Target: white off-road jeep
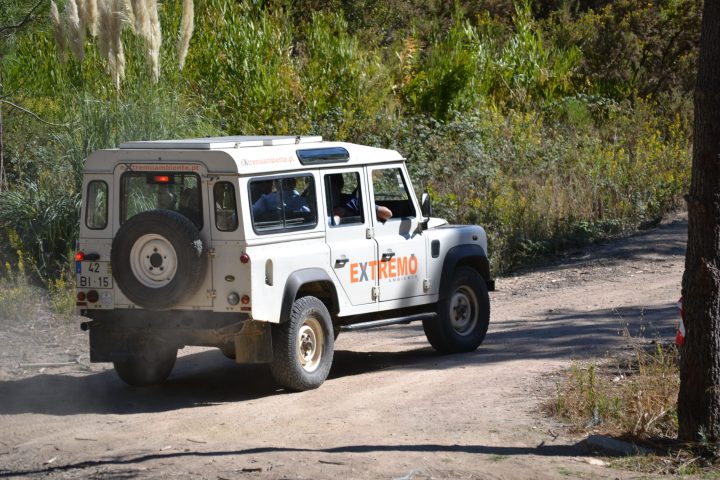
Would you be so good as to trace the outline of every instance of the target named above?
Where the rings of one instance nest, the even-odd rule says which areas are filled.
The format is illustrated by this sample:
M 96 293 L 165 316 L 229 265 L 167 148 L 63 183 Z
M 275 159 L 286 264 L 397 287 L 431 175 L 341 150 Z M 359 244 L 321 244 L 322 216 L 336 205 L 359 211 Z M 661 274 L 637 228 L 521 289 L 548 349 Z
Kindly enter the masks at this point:
M 353 330 L 421 320 L 429 343 L 441 353 L 470 352 L 481 344 L 488 328 L 490 279 L 485 231 L 479 226 L 450 226 L 443 220 L 430 217 L 430 203 L 424 194 L 422 206 L 415 197 L 402 155 L 395 151 L 347 143 L 325 142 L 319 137 L 226 137 L 179 140 L 129 142 L 117 149 L 96 151 L 85 162 L 79 246 L 76 256 L 77 309 L 90 319 L 81 326 L 89 332 L 91 362 L 113 362 L 118 375 L 130 385 L 149 385 L 165 381 L 174 366 L 178 349 L 188 345 L 216 347 L 238 362 L 269 362 L 276 382 L 291 390 L 315 389 L 327 378 L 333 358 L 334 341 L 341 330 Z

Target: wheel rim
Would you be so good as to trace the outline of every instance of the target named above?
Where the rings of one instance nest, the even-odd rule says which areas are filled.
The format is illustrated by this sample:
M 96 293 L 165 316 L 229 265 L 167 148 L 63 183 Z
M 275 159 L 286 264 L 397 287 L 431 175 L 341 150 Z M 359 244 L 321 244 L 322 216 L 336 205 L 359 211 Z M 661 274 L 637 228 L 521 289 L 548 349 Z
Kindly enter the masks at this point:
M 170 283 L 176 274 L 177 268 L 177 254 L 171 243 L 163 236 L 155 234 L 147 234 L 140 237 L 134 244 L 130 253 L 130 266 L 133 274 L 138 281 L 144 285 L 151 288 L 160 288 Z
M 298 332 L 298 342 L 297 346 L 298 358 L 300 364 L 305 371 L 309 373 L 314 372 L 320 364 L 323 353 L 325 336 L 322 326 L 319 320 L 313 317 L 309 317 L 305 319 Z
M 472 289 L 466 286 L 462 286 L 456 290 L 451 299 L 449 313 L 454 331 L 461 336 L 468 336 L 473 332 L 478 322 L 478 301 L 476 296 Z

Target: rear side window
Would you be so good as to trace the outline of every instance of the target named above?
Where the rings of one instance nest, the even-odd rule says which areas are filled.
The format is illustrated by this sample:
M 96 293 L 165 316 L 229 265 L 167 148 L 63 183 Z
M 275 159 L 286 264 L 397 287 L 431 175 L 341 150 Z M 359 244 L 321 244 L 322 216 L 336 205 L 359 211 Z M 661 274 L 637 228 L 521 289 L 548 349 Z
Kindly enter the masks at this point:
M 105 182 L 96 180 L 88 183 L 86 198 L 86 224 L 88 228 L 95 230 L 100 230 L 106 228 L 108 221 L 108 188 Z
M 289 177 L 253 179 L 249 184 L 249 193 L 254 231 L 258 233 L 276 233 L 289 230 L 308 229 L 314 228 L 317 224 L 317 210 L 314 179 L 311 175 L 302 175 Z
M 237 229 L 238 225 L 238 220 L 234 185 L 229 182 L 219 182 L 214 185 L 213 191 L 215 210 L 215 219 L 217 229 L 221 231 L 233 231 Z
M 142 212 L 158 209 L 165 209 L 175 211 L 185 216 L 195 224 L 198 229 L 202 229 L 203 223 L 199 175 L 192 173 L 160 172 L 143 173 L 137 172 L 128 172 L 122 175 L 121 188 L 121 223 Z

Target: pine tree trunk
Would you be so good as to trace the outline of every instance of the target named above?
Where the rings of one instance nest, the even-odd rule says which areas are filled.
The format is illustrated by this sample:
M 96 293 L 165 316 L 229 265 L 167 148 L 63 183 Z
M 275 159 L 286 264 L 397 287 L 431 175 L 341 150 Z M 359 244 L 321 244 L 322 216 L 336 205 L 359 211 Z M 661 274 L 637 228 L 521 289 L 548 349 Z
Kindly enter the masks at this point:
M 679 439 L 686 441 L 705 439 L 715 442 L 720 441 L 720 1 L 706 0 L 704 4 L 698 72 L 694 102 L 695 110 L 692 178 L 688 202 L 689 231 L 685 270 L 683 278 L 683 305 L 685 313 L 686 338 L 678 403 Z

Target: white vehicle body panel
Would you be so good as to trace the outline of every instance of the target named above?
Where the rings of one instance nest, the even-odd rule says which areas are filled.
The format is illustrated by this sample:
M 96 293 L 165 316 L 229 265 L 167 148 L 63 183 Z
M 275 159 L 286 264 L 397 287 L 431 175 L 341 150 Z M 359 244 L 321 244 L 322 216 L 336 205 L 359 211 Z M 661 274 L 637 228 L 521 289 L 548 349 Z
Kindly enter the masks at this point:
M 423 219 L 402 156 L 396 151 L 340 142 L 324 142 L 318 137 L 225 137 L 217 138 L 125 143 L 118 149 L 97 151 L 88 157 L 84 170 L 83 193 L 91 181 L 107 182 L 109 202 L 107 227 L 91 230 L 86 224 L 86 201 L 82 205 L 79 249 L 96 254 L 102 262 L 109 262 L 113 239 L 121 226 L 120 197 L 122 177 L 125 172 L 193 172 L 200 177 L 203 223 L 199 233 L 210 253 L 209 267 L 201 288 L 182 304 L 172 307 L 178 310 L 198 310 L 218 312 L 244 312 L 252 319 L 274 323 L 282 321 L 281 314 L 287 279 L 295 272 L 306 269 L 322 269 L 331 281 L 337 296 L 338 318 L 433 303 L 438 300 L 444 258 L 451 248 L 460 244 L 478 245 L 487 253 L 486 233 L 479 227 L 449 227 L 440 219 L 430 219 L 425 230 L 421 225 Z M 314 227 L 297 231 L 273 233 L 257 232 L 253 229 L 248 181 L 262 177 L 277 177 L 298 172 L 311 174 L 315 184 L 314 199 L 317 209 L 317 222 Z M 362 224 L 331 226 L 325 207 L 325 176 L 341 172 L 357 172 L 363 179 L 361 192 L 366 214 Z M 392 168 L 400 170 L 412 203 L 412 215 L 379 222 L 374 215 L 373 170 Z M 234 186 L 237 211 L 237 229 L 230 231 L 218 229 L 213 188 L 219 182 L 226 182 Z M 101 302 L 79 305 L 79 309 L 139 309 L 115 284 L 103 290 Z M 299 160 L 297 152 L 304 149 L 345 149 L 350 157 L 345 161 L 309 166 Z M 227 300 L 230 294 L 249 297 L 249 303 L 232 305 Z M 431 243 L 439 240 L 438 256 L 430 256 Z M 241 254 L 249 255 L 249 263 L 241 262 Z

